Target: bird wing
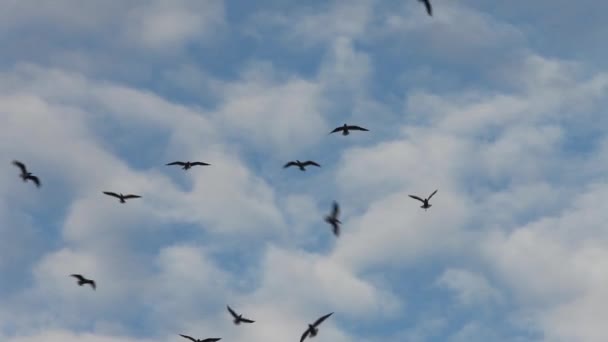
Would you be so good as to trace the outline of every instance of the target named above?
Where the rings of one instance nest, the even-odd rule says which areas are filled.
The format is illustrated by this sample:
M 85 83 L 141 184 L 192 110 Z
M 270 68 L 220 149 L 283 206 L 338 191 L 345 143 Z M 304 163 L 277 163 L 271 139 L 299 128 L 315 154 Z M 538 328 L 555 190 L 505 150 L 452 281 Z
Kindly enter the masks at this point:
M 141 196 L 132 194 L 128 194 L 128 195 L 123 196 L 124 199 L 137 198 L 141 198 Z
M 313 326 L 316 327 L 322 323 L 325 320 L 333 314 L 333 312 L 319 318 L 318 320 L 313 323 Z
M 367 129 L 359 126 L 353 125 L 352 125 L 347 127 L 349 128 L 347 129 L 351 130 L 368 131 L 370 130 Z
M 256 321 L 245 318 L 243 318 L 242 317 L 241 322 L 249 323 L 253 323 Z
M 26 178 L 26 179 L 30 179 L 31 180 L 35 183 L 37 187 L 40 187 L 41 184 L 39 178 L 36 176 L 31 175 Z
M 302 335 L 300 341 L 301 342 L 303 342 L 306 338 L 310 332 L 310 329 L 307 329 Z
M 431 0 L 420 0 L 418 1 L 423 2 L 426 8 L 427 12 L 429 16 L 432 16 L 432 7 L 430 1 Z
M 227 305 L 227 308 L 231 315 L 235 318 L 239 317 L 238 316 L 238 314 L 231 308 Z
M 207 338 L 201 341 L 199 342 L 216 342 L 222 339 L 220 338 Z
M 340 228 L 338 224 L 336 223 L 332 223 L 333 228 L 333 232 L 336 237 L 338 237 L 340 234 Z
M 438 189 L 434 191 L 428 198 L 429 201 L 436 193 L 437 193 Z
M 328 134 L 331 134 L 337 132 L 342 131 L 345 129 L 343 128 L 345 127 L 342 126 L 338 127 L 333 130 Z
M 333 204 L 331 216 L 336 219 L 340 212 L 339 204 L 335 201 L 334 200 Z
M 203 162 L 192 162 L 191 165 L 196 165 L 207 166 L 211 165 L 211 164 Z
M 421 198 L 417 196 L 413 195 L 410 195 L 408 196 L 414 199 L 416 199 L 424 203 L 424 200 Z
M 291 161 L 287 163 L 282 167 L 285 168 L 289 168 L 287 167 L 298 165 L 298 164 L 293 161 Z
M 189 336 L 181 334 L 178 334 L 181 336 L 194 342 L 197 342 L 197 340 Z
M 184 166 L 185 164 L 185 163 L 180 161 L 177 161 L 173 162 L 166 164 L 168 166 L 173 165 L 177 165 Z
M 104 191 L 103 193 L 110 196 L 118 198 L 122 198 L 119 195 L 113 192 L 106 192 Z
M 91 280 L 88 282 L 95 291 L 96 289 L 96 282 L 93 280 Z
M 81 275 L 79 274 L 72 274 L 69 276 L 74 277 L 81 281 L 86 279 Z
M 302 166 L 312 165 L 314 166 L 321 167 L 321 165 L 313 161 L 309 160 L 310 161 L 307 161 L 303 163 L 302 162 Z
M 14 160 L 13 163 L 13 165 L 17 166 L 21 171 L 23 174 L 27 173 L 27 171 L 26 167 L 23 163 L 16 160 Z

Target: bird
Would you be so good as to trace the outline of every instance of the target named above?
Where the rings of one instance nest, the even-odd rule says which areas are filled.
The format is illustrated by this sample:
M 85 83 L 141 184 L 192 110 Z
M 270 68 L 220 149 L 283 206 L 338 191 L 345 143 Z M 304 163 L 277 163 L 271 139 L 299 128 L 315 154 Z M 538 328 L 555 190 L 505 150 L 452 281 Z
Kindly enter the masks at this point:
M 235 325 L 239 325 L 241 322 L 246 323 L 254 323 L 255 321 L 245 318 L 242 317 L 242 314 L 238 314 L 231 308 L 227 304 L 227 308 L 231 315 L 233 316 L 234 320 L 235 321 L 233 321 Z
M 307 329 L 303 334 L 301 337 L 300 342 L 303 342 L 306 338 L 306 337 L 310 336 L 310 338 L 315 337 L 318 333 L 318 327 L 322 322 L 333 314 L 333 312 L 323 316 L 316 320 L 313 324 L 309 324 Z
M 425 6 L 428 14 L 430 16 L 432 16 L 432 7 L 430 1 L 431 0 L 417 0 L 420 2 L 424 3 Z
M 73 274 L 69 275 L 71 276 L 78 279 L 78 285 L 81 286 L 88 284 L 95 290 L 96 288 L 96 284 L 94 280 L 88 279 L 79 274 Z
M 421 207 L 421 208 L 425 209 L 425 211 L 433 205 L 429 204 L 429 200 L 436 194 L 438 190 L 435 190 L 428 198 L 424 199 L 414 195 L 409 195 L 409 197 L 416 199 L 424 203 L 423 204 Z
M 21 172 L 20 176 L 23 181 L 26 182 L 30 180 L 38 187 L 42 186 L 41 185 L 39 178 L 35 176 L 30 172 L 28 172 L 26 167 L 22 162 L 15 160 L 14 159 L 13 164 L 13 165 L 17 166 L 21 171 Z
M 202 166 L 208 166 L 212 164 L 201 162 L 194 162 L 186 161 L 188 162 L 174 161 L 176 162 L 172 162 L 165 165 L 169 166 L 172 165 L 177 165 L 182 166 L 183 171 L 184 170 L 187 170 L 191 168 L 193 166 L 201 165 Z
M 370 131 L 367 129 L 359 126 L 353 125 L 348 125 L 345 123 L 344 125 L 336 128 L 332 131 L 331 130 L 330 134 L 337 132 L 342 131 L 342 135 L 346 136 L 349 135 L 351 130 L 368 131 Z
M 186 335 L 180 334 L 179 335 L 194 342 L 216 342 L 222 339 L 220 338 L 207 338 L 202 340 L 200 339 L 195 339 L 192 337 Z
M 137 198 L 141 198 L 141 196 L 132 194 L 124 195 L 122 193 L 118 194 L 113 192 L 108 192 L 104 191 L 103 193 L 107 195 L 115 197 L 119 199 L 120 201 L 120 203 L 126 203 L 126 199 Z
M 305 167 L 311 165 L 319 167 L 321 167 L 322 166 L 315 162 L 310 160 L 308 161 L 302 162 L 298 160 L 294 161 L 291 161 L 287 163 L 283 166 L 283 168 L 287 168 L 293 166 L 298 166 L 301 171 L 306 171 Z
M 338 216 L 340 212 L 339 204 L 335 201 L 334 200 L 331 213 L 325 217 L 325 222 L 329 223 L 333 227 L 333 231 L 334 235 L 339 236 L 340 232 L 340 224 L 342 223 L 338 218 Z

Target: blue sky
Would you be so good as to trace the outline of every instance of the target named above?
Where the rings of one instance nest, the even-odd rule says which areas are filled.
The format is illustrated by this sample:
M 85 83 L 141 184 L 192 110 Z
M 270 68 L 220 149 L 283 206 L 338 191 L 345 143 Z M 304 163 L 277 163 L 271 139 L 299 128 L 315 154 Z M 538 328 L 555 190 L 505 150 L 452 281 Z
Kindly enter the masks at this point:
M 479 0 L 434 0 L 434 18 L 427 17 L 419 1 L 366 0 L 340 1 L 222 1 L 218 0 L 88 1 L 65 0 L 41 2 L 0 0 L 0 43 L 0 153 L 6 169 L 0 178 L 0 340 L 10 342 L 178 342 L 182 333 L 201 338 L 221 336 L 224 341 L 296 341 L 309 323 L 327 312 L 336 312 L 322 327 L 316 342 L 606 341 L 608 309 L 608 215 L 603 205 L 608 201 L 608 83 L 605 15 L 608 2 L 554 0 L 490 2 Z M 335 199 L 342 205 L 343 230 L 338 240 L 322 220 Z M 21 182 L 11 160 L 22 160 L 43 182 L 41 189 Z M 257 322 L 248 326 L 233 326 L 224 306 L 228 304 Z M 163 165 L 174 160 L 203 160 L 213 165 L 185 171 Z M 281 166 L 293 159 L 318 161 L 323 167 L 302 172 Z M 326 133 L 345 122 L 371 129 L 345 137 Z M 144 196 L 123 206 L 100 193 L 108 190 Z M 97 291 L 77 287 L 70 273 L 81 273 L 99 282 Z M 427 213 L 408 194 L 427 195 L 439 188 Z

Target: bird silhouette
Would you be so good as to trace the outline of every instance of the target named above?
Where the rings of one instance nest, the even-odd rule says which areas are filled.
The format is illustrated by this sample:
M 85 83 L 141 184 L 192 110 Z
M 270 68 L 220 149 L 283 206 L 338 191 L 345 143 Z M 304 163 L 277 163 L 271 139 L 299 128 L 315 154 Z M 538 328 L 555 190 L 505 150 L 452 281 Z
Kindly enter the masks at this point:
M 303 342 L 306 338 L 307 337 L 313 338 L 314 337 L 318 334 L 318 326 L 325 320 L 333 314 L 333 312 L 318 318 L 313 324 L 309 324 L 307 329 L 303 334 L 301 337 L 300 342 Z
M 194 342 L 216 342 L 220 340 L 222 339 L 220 338 L 213 338 L 199 339 L 195 339 L 192 337 L 186 335 L 180 334 L 179 334 L 180 336 L 190 340 Z
M 418 0 L 418 1 L 423 3 L 425 6 L 427 12 L 429 16 L 432 16 L 432 7 L 430 1 L 431 0 Z
M 255 321 L 245 318 L 242 317 L 242 314 L 237 314 L 231 307 L 227 305 L 227 309 L 230 313 L 234 319 L 233 321 L 235 325 L 239 325 L 241 323 L 254 323 Z
M 339 204 L 335 201 L 334 200 L 332 207 L 332 212 L 328 215 L 325 218 L 325 222 L 330 223 L 328 224 L 332 225 L 334 235 L 339 236 L 340 232 L 340 226 L 341 222 L 338 218 L 340 211 Z
M 369 131 L 368 129 L 358 126 L 354 125 L 350 125 L 344 124 L 345 125 L 335 128 L 332 132 L 331 130 L 330 134 L 341 131 L 343 136 L 346 136 L 350 134 L 350 131 L 356 130 L 361 131 Z
M 298 160 L 294 161 L 291 161 L 287 163 L 282 167 L 284 168 L 288 168 L 292 166 L 297 166 L 302 171 L 306 171 L 305 167 L 311 165 L 319 167 L 321 167 L 322 166 L 315 162 L 310 160 L 308 161 L 302 162 Z
M 30 180 L 38 187 L 42 186 L 41 185 L 39 178 L 35 176 L 27 170 L 26 166 L 21 162 L 14 159 L 13 164 L 13 165 L 17 166 L 20 170 L 21 171 L 20 178 L 26 183 L 29 179 Z
M 186 161 L 188 162 L 174 161 L 176 162 L 172 162 L 165 165 L 169 166 L 172 165 L 177 165 L 182 166 L 182 169 L 187 170 L 191 168 L 193 166 L 201 165 L 202 166 L 208 166 L 212 164 L 201 162 L 194 162 Z
M 73 274 L 69 276 L 79 279 L 78 280 L 78 285 L 81 286 L 88 284 L 95 290 L 96 288 L 96 283 L 94 280 L 88 279 L 79 274 Z
M 141 198 L 141 196 L 132 194 L 124 195 L 122 193 L 118 194 L 113 192 L 102 192 L 105 194 L 109 196 L 115 197 L 119 199 L 120 201 L 120 203 L 126 203 L 127 198 L 128 199 L 135 198 Z
M 420 207 L 426 210 L 425 211 L 433 205 L 429 204 L 429 200 L 436 194 L 438 190 L 436 190 L 432 193 L 431 193 L 429 197 L 425 199 L 423 199 L 417 196 L 413 195 L 409 195 L 409 197 L 413 198 L 422 202 L 424 204 Z

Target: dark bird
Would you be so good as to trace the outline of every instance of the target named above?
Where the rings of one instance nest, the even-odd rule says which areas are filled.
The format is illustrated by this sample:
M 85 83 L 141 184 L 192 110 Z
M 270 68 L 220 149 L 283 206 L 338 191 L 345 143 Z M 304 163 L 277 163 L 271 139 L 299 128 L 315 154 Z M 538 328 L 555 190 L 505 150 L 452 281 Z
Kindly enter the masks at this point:
M 20 176 L 23 181 L 26 182 L 30 179 L 39 188 L 41 184 L 39 178 L 33 175 L 32 173 L 28 172 L 26 166 L 21 162 L 15 160 L 13 163 L 16 166 L 21 170 L 21 172 Z
M 329 216 L 328 214 L 325 218 L 325 222 L 326 222 L 332 225 L 334 235 L 339 236 L 340 232 L 340 224 L 342 223 L 338 218 L 340 211 L 338 203 L 335 200 L 333 203 L 332 211 Z
M 429 204 L 429 200 L 436 194 L 438 190 L 435 190 L 428 198 L 424 199 L 414 195 L 409 195 L 409 197 L 416 199 L 424 203 L 423 204 L 421 207 L 421 208 L 425 209 L 425 211 L 433 205 Z
M 305 167 L 311 165 L 319 167 L 321 167 L 322 166 L 315 162 L 310 160 L 305 162 L 302 162 L 298 160 L 294 161 L 291 161 L 285 164 L 283 168 L 287 168 L 293 166 L 298 166 L 301 171 L 306 171 Z
M 242 317 L 242 314 L 237 314 L 233 309 L 228 306 L 227 307 L 227 308 L 231 315 L 233 316 L 234 320 L 234 324 L 238 325 L 243 322 L 244 323 L 254 323 L 255 321 L 245 318 Z
M 82 275 L 78 274 L 73 274 L 69 276 L 71 276 L 78 279 L 78 285 L 81 286 L 88 284 L 95 290 L 96 288 L 96 284 L 94 280 L 84 278 Z
M 201 162 L 192 162 L 188 161 L 186 162 L 176 161 L 171 163 L 165 164 L 168 166 L 173 165 L 177 165 L 182 166 L 182 169 L 187 170 L 189 169 L 193 166 L 201 165 L 202 166 L 207 166 L 212 165 L 207 163 Z
M 179 335 L 194 342 L 216 342 L 222 339 L 220 338 L 207 338 L 202 340 L 200 339 L 195 339 L 192 337 L 186 335 L 180 334 Z
M 141 196 L 130 194 L 127 195 L 119 194 L 112 192 L 102 192 L 105 194 L 114 197 L 118 198 L 120 201 L 120 203 L 126 203 L 126 199 L 137 198 L 141 198 Z
M 417 0 L 420 2 L 424 3 L 427 12 L 429 16 L 432 16 L 432 7 L 430 1 L 431 0 Z
M 358 126 L 354 125 L 350 125 L 344 124 L 345 125 L 335 128 L 332 132 L 331 130 L 330 134 L 337 132 L 342 131 L 342 135 L 346 136 L 349 135 L 351 130 L 365 131 L 369 131 L 368 129 Z
M 318 318 L 313 324 L 309 324 L 307 329 L 303 334 L 301 337 L 300 342 L 303 342 L 309 335 L 311 339 L 312 338 L 315 337 L 318 333 L 318 327 L 322 322 L 333 314 L 333 312 Z

